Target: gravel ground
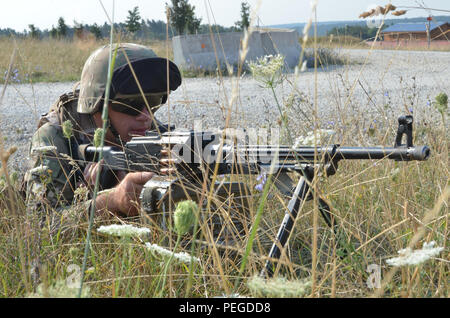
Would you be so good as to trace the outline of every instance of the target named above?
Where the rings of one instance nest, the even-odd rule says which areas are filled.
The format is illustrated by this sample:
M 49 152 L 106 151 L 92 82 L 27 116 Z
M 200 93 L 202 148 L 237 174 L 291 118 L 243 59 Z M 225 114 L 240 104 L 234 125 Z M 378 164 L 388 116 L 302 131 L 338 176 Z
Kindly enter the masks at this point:
M 350 64 L 345 66 L 331 67 L 326 70 L 319 70 L 316 75 L 312 69 L 300 74 L 295 82 L 294 73 L 287 76 L 288 82 L 277 87 L 276 93 L 281 102 L 294 92 L 293 105 L 288 116 L 295 124 L 307 126 L 305 115 L 310 114 L 310 106 L 313 102 L 317 82 L 317 104 L 322 126 L 337 121 L 344 121 L 350 112 L 368 121 L 384 116 L 404 114 L 407 108 L 413 108 L 416 120 L 430 108 L 429 104 L 440 91 L 450 94 L 450 52 L 386 51 L 343 50 L 338 53 L 349 58 Z M 164 122 L 170 122 L 178 127 L 193 128 L 194 120 L 202 120 L 203 128 L 219 128 L 224 126 L 224 121 L 232 99 L 231 127 L 258 127 L 274 124 L 280 116 L 273 96 L 269 89 L 263 88 L 250 76 L 243 76 L 239 81 L 239 89 L 238 94 L 231 93 L 236 81 L 229 78 L 223 79 L 223 84 L 216 78 L 186 78 L 180 88 L 170 96 L 170 112 L 168 106 L 162 107 L 157 113 L 157 117 Z M 34 131 L 40 114 L 45 113 L 59 95 L 72 89 L 74 83 L 39 83 L 32 86 L 15 84 L 7 87 L 0 109 L 0 132 L 5 148 L 15 145 L 19 148 L 9 161 L 11 168 L 23 171 L 29 160 L 27 153 L 29 141 Z M 0 92 L 4 88 L 0 84 Z

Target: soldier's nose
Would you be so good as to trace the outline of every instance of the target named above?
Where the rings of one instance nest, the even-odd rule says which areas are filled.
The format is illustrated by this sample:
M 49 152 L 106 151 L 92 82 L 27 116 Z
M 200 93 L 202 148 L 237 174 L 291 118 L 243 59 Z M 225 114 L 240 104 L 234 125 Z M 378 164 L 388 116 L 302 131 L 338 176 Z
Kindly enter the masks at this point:
M 136 120 L 145 121 L 150 119 L 151 117 L 149 111 L 147 107 L 144 107 L 140 113 L 136 116 Z

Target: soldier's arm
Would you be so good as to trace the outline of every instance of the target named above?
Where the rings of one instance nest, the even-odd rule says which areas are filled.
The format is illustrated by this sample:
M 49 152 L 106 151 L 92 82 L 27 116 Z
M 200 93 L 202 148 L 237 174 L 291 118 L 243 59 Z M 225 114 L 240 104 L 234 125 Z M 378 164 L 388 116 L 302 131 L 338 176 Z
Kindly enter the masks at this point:
M 33 135 L 30 147 L 30 154 L 34 161 L 33 169 L 29 170 L 26 175 L 27 190 L 32 193 L 37 189 L 45 188 L 45 199 L 48 204 L 54 208 L 61 206 L 70 205 L 72 202 L 76 185 L 76 169 L 79 169 L 76 163 L 71 159 L 71 154 L 67 143 L 59 128 L 47 123 L 38 129 L 38 131 Z
M 27 172 L 27 183 L 28 192 L 32 195 L 41 197 L 37 201 L 44 202 L 56 210 L 61 211 L 70 207 L 73 203 L 75 190 L 77 189 L 76 172 L 79 167 L 74 161 L 69 159 L 72 155 L 65 139 L 60 130 L 56 127 L 49 124 L 45 124 L 33 135 L 30 152 L 34 153 L 35 161 L 34 168 Z M 99 193 L 96 199 L 95 206 L 97 215 L 107 215 L 111 212 L 120 216 L 133 216 L 138 214 L 139 196 L 143 186 L 154 174 L 146 172 L 134 172 L 128 173 L 116 187 Z M 86 212 L 86 215 L 90 210 L 92 200 L 86 199 L 81 204 L 80 208 Z
M 26 210 L 29 215 L 35 215 L 40 217 L 40 222 L 45 222 L 49 227 L 51 233 L 76 227 L 80 220 L 84 222 L 86 219 L 89 203 L 89 190 L 85 187 L 76 188 L 75 172 L 78 166 L 69 160 L 70 154 L 66 141 L 58 128 L 47 123 L 40 127 L 36 133 L 32 137 L 30 148 L 30 154 L 33 159 L 33 168 L 27 171 L 25 175 L 26 195 Z M 79 204 L 72 204 L 75 200 Z

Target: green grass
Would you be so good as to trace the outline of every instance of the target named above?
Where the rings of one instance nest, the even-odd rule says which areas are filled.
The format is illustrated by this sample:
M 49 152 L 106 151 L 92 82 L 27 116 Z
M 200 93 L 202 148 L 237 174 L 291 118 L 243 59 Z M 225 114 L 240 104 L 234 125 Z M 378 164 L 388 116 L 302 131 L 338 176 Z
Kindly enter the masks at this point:
M 445 144 L 429 144 L 434 151 L 433 157 L 427 162 L 396 163 L 385 160 L 374 167 L 372 162 L 347 162 L 342 164 L 337 174 L 318 185 L 331 205 L 332 211 L 340 225 L 346 239 L 345 248 L 356 251 L 350 258 L 342 259 L 336 257 L 340 252 L 333 237 L 321 218 L 318 223 L 317 274 L 316 296 L 359 297 L 369 296 L 372 292 L 366 285 L 368 274 L 365 270 L 369 264 L 381 264 L 384 274 L 388 269 L 385 260 L 396 255 L 398 250 L 405 247 L 420 226 L 420 222 L 439 200 L 442 193 L 448 186 L 448 168 L 439 149 L 445 149 Z M 161 295 L 156 283 L 164 271 L 164 260 L 146 250 L 141 241 L 137 240 L 127 242 L 97 234 L 94 230 L 85 279 L 91 297 L 156 297 Z M 23 297 L 32 292 L 31 277 L 24 277 L 23 267 L 28 269 L 27 259 L 31 258 L 36 234 L 27 224 L 29 218 L 24 213 L 24 205 L 15 211 L 6 206 L 9 202 L 3 187 L 0 196 L 0 257 L 1 297 Z M 243 255 L 246 244 L 246 237 L 239 237 L 235 243 L 217 252 L 207 235 L 203 231 L 195 253 L 203 262 L 194 269 L 192 286 L 189 295 L 196 297 L 215 296 L 230 293 L 238 273 L 241 259 L 233 253 L 237 248 L 239 255 Z M 40 233 L 41 280 L 48 286 L 71 276 L 67 271 L 69 265 L 74 264 L 81 267 L 84 242 L 86 238 L 87 218 L 59 235 L 50 235 L 45 226 Z M 415 268 L 401 270 L 393 279 L 385 295 L 389 297 L 448 297 L 449 262 L 433 260 L 417 268 L 419 273 L 414 275 Z M 284 263 L 277 274 L 291 279 L 309 278 L 311 274 L 311 265 L 314 209 L 311 202 L 307 202 L 300 212 Z M 242 276 L 242 281 L 235 292 L 245 295 L 250 294 L 245 282 L 261 270 L 268 250 L 283 216 L 283 208 L 287 202 L 274 190 L 264 207 L 260 229 L 255 239 L 253 248 Z M 189 265 L 173 262 L 168 271 L 166 288 L 162 292 L 162 297 L 185 297 Z M 445 246 L 448 235 L 448 209 L 442 208 L 438 218 L 428 225 L 423 241 L 435 240 L 439 246 Z M 175 246 L 175 235 L 162 228 L 160 224 L 151 224 L 150 242 L 157 243 L 170 249 Z M 261 194 L 253 190 L 251 216 L 255 216 Z M 218 214 L 225 215 L 233 211 L 225 207 L 219 210 L 203 211 L 204 215 Z M 192 253 L 187 244 L 177 250 Z M 401 170 L 397 175 L 391 175 L 391 171 L 397 167 Z M 208 223 L 202 222 L 199 228 L 208 227 Z M 93 229 L 103 223 L 98 219 Z M 254 217 L 250 217 L 248 221 L 250 225 Z M 251 185 L 255 180 L 247 180 Z M 444 252 L 441 258 L 446 259 Z
M 0 84 L 4 83 L 6 72 L 8 69 L 13 49 L 17 47 L 16 59 L 12 68 L 11 83 L 60 82 L 79 81 L 82 69 L 86 60 L 93 51 L 99 47 L 108 43 L 108 40 L 97 41 L 91 39 L 70 41 L 51 39 L 38 40 L 27 38 L 0 37 Z M 148 46 L 153 49 L 158 56 L 167 56 L 166 51 L 166 45 L 165 41 L 140 41 L 139 43 Z M 169 53 L 169 59 L 173 59 L 172 49 L 170 42 Z M 123 39 L 122 41 L 136 42 L 132 39 Z
M 415 125 L 415 143 L 428 145 L 432 150 L 431 159 L 423 162 L 363 161 L 342 162 L 335 176 L 328 178 L 319 177 L 314 185 L 330 205 L 332 212 L 341 228 L 339 242 L 320 218 L 311 200 L 301 207 L 289 245 L 281 259 L 281 264 L 275 275 L 291 280 L 303 279 L 312 280 L 311 297 L 370 297 L 375 291 L 366 286 L 369 273 L 365 270 L 371 264 L 381 265 L 382 278 L 389 277 L 383 290 L 383 297 L 448 297 L 450 265 L 448 259 L 449 214 L 448 210 L 449 174 L 448 166 L 449 143 L 447 113 L 441 114 L 431 106 L 426 112 L 414 111 L 423 120 Z M 288 201 L 272 187 L 268 191 L 267 201 L 262 205 L 263 194 L 255 190 L 255 177 L 234 175 L 229 178 L 247 183 L 250 190 L 248 215 L 238 216 L 244 226 L 245 235 L 233 236 L 233 243 L 215 244 L 210 221 L 213 216 L 227 220 L 238 213 L 230 203 L 219 199 L 207 188 L 199 189 L 199 195 L 212 203 L 202 210 L 195 250 L 191 250 L 191 235 L 186 235 L 176 250 L 192 253 L 202 261 L 190 270 L 190 265 L 172 262 L 165 275 L 165 259 L 147 250 L 143 241 L 137 239 L 126 241 L 98 234 L 94 229 L 103 224 L 118 222 L 114 219 L 95 219 L 85 274 L 84 287 L 91 297 L 206 297 L 235 293 L 253 296 L 247 282 L 261 271 L 283 215 Z M 41 291 L 44 296 L 54 295 L 54 285 L 75 278 L 77 265 L 81 269 L 88 225 L 88 216 L 84 213 L 78 222 L 68 224 L 65 230 L 52 234 L 45 223 L 41 229 L 35 219 L 25 212 L 28 208 L 19 194 L 19 183 L 5 178 L 6 171 L 3 167 L 0 185 L 0 297 L 25 297 L 37 291 L 30 273 L 30 262 L 39 254 Z M 98 43 L 89 44 L 71 53 L 78 44 L 70 42 L 37 43 L 27 40 L 17 43 L 21 56 L 17 63 L 19 74 L 40 65 L 44 74 L 41 80 L 69 80 L 74 73 L 79 74 L 84 60 Z M 394 117 L 371 128 L 360 126 L 369 119 L 345 113 L 346 126 L 334 126 L 340 143 L 347 145 L 391 145 L 397 124 Z M 389 278 L 390 269 L 384 261 L 397 255 L 397 251 L 407 246 L 416 235 L 421 239 L 415 248 L 420 248 L 424 242 L 435 241 L 446 248 L 438 258 L 417 267 L 401 268 Z M 321 123 L 307 101 L 314 100 L 314 96 L 306 96 L 296 105 L 289 104 L 289 93 L 277 97 L 281 102 L 281 113 L 294 111 L 294 115 L 284 117 L 288 126 L 299 131 L 308 131 L 303 114 L 307 114 L 316 123 Z M 139 220 L 125 220 L 150 228 L 151 233 L 147 240 L 170 249 L 175 248 L 177 236 L 167 227 L 163 226 L 162 218 L 144 216 Z M 242 264 L 252 227 L 260 210 L 261 214 L 260 223 L 244 267 Z M 0 64 L 4 69 L 12 48 L 2 45 Z M 334 97 L 336 109 L 345 99 L 345 92 Z M 77 66 L 64 68 L 61 61 L 70 58 Z M 421 222 L 433 212 L 438 212 L 426 225 Z M 33 48 L 44 44 L 49 46 L 47 53 Z M 62 51 L 48 59 L 52 47 Z M 343 250 L 352 251 L 348 257 L 341 259 Z M 166 279 L 164 290 L 157 283 Z M 164 224 L 172 224 L 170 213 Z M 336 111 L 336 118 L 327 118 L 338 123 L 339 115 Z M 6 167 L 7 157 L 2 157 L 2 166 Z M 51 209 L 44 206 L 43 213 L 51 213 Z M 190 273 L 193 279 L 191 285 L 187 286 Z M 59 68 L 50 65 L 60 65 L 64 71 L 58 72 Z M 232 232 L 234 226 L 224 221 Z M 166 50 L 160 42 L 160 51 Z M 424 235 L 419 232 L 424 225 Z M 80 203 L 71 207 L 76 210 Z M 304 112 L 295 112 L 296 107 Z

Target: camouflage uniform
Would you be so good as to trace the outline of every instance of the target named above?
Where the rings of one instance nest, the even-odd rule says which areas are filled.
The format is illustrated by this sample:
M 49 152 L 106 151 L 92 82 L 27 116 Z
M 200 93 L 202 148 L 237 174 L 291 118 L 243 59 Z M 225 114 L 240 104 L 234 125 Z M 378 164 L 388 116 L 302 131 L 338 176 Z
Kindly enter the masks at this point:
M 71 220 L 77 222 L 80 217 L 85 216 L 90 205 L 90 201 L 86 199 L 90 191 L 83 191 L 82 187 L 85 183 L 83 172 L 86 166 L 86 162 L 82 161 L 78 153 L 78 145 L 92 144 L 94 133 L 97 128 L 92 115 L 100 110 L 103 105 L 109 59 L 109 46 L 103 46 L 94 52 L 86 62 L 81 75 L 80 89 L 61 96 L 48 113 L 41 118 L 37 131 L 32 138 L 30 149 L 31 156 L 35 158 L 33 169 L 29 170 L 25 176 L 25 182 L 27 193 L 27 210 L 34 215 L 45 213 L 45 217 L 40 220 L 47 220 L 52 229 L 59 229 L 59 224 L 72 225 Z M 142 67 L 133 71 L 144 73 L 151 83 L 146 86 L 139 87 L 139 93 L 134 88 L 134 95 L 124 95 L 128 97 L 145 96 L 142 100 L 151 107 L 153 113 L 167 98 L 167 89 L 166 64 L 167 60 L 158 58 L 152 50 L 143 46 L 129 43 L 112 46 L 117 49 L 113 73 L 126 67 L 132 68 L 130 61 L 150 61 L 159 65 L 152 70 L 148 65 L 135 64 Z M 169 62 L 171 67 L 170 90 L 176 89 L 181 83 L 181 76 L 175 64 Z M 72 132 L 70 138 L 65 137 L 62 126 L 67 122 L 71 122 Z M 121 140 L 114 128 L 111 124 L 109 128 L 116 138 L 116 143 L 121 145 Z M 152 126 L 164 131 L 164 126 L 155 119 Z M 75 204 L 77 194 L 85 196 L 79 200 L 84 204 Z M 111 85 L 112 91 L 122 84 L 113 81 Z M 116 184 L 109 184 L 110 188 Z M 124 79 L 130 81 L 129 77 Z
M 68 219 L 75 221 L 82 215 L 73 216 L 74 210 L 68 208 L 73 202 L 75 190 L 84 184 L 82 173 L 86 165 L 83 161 L 78 160 L 77 154 L 79 145 L 92 143 L 92 138 L 97 127 L 90 114 L 80 114 L 76 112 L 78 91 L 62 95 L 49 112 L 41 118 L 38 129 L 31 139 L 30 154 L 35 161 L 33 169 L 28 170 L 25 176 L 27 190 L 27 205 L 29 213 L 38 214 L 49 212 L 42 220 L 47 219 L 52 228 L 57 229 L 62 220 L 65 224 L 72 225 Z M 62 125 L 66 120 L 72 123 L 73 133 L 69 140 L 64 136 Z M 90 201 L 86 201 L 83 207 L 85 211 L 89 205 Z

